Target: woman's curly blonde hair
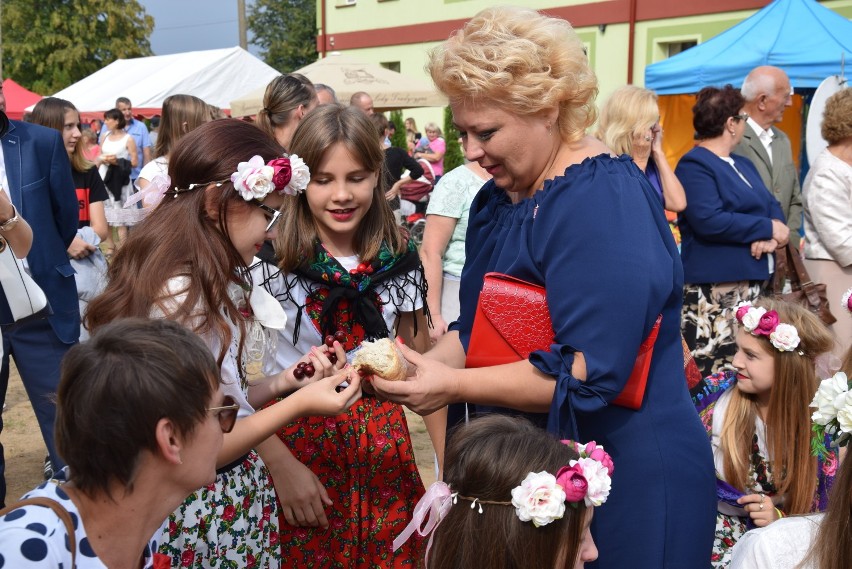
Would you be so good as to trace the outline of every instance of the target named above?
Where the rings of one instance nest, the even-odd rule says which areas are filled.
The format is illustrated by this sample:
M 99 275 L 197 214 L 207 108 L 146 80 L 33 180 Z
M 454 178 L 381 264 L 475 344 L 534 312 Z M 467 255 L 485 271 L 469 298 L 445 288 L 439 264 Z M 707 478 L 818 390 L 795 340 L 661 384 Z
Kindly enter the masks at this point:
M 559 106 L 557 125 L 564 141 L 579 140 L 596 120 L 595 98 L 598 90 L 596 77 L 590 68 L 584 46 L 570 24 L 564 20 L 546 16 L 534 10 L 516 7 L 495 7 L 482 10 L 445 42 L 430 52 L 427 69 L 436 85 L 453 103 L 490 102 L 514 114 L 531 115 L 548 108 Z

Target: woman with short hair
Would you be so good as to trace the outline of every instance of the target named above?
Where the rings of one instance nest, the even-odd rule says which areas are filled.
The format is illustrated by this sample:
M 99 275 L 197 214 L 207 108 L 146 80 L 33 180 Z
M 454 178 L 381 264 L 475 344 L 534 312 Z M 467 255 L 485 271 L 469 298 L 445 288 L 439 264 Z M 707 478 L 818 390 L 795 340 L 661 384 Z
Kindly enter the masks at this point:
M 216 458 L 223 443 L 223 434 L 233 427 L 238 405 L 220 392 L 218 365 L 200 338 L 176 323 L 166 320 L 124 319 L 103 327 L 91 340 L 73 346 L 63 360 L 57 400 L 56 449 L 68 463 L 68 482 L 47 481 L 23 497 L 50 500 L 74 520 L 70 527 L 47 505 L 33 504 L 14 508 L 0 520 L 0 549 L 5 566 L 18 568 L 73 567 L 153 567 L 158 531 L 166 517 L 195 489 L 212 483 L 216 476 Z M 69 540 L 76 551 L 68 550 Z
M 789 231 L 779 203 L 763 183 L 753 164 L 746 158 L 732 153 L 743 136 L 748 116 L 743 110 L 745 102 L 738 89 L 728 85 L 722 88 L 706 87 L 699 92 L 693 109 L 696 146 L 680 159 L 675 171 L 686 192 L 687 208 L 678 215 L 681 234 L 681 255 L 685 280 L 682 319 L 683 335 L 703 377 L 723 369 L 733 369 L 732 362 L 736 350 L 735 310 L 744 302 L 753 302 L 763 293 L 774 268 L 774 251 L 787 244 Z
M 431 53 L 428 68 L 437 86 L 448 98 L 468 159 L 477 161 L 493 178 L 479 192 L 470 208 L 465 263 L 460 285 L 461 314 L 457 323 L 425 356 L 400 346 L 413 368 L 407 381 L 390 382 L 376 376 L 371 383 L 377 392 L 426 415 L 450 403 L 467 402 L 475 413 L 523 414 L 562 438 L 596 442 L 606 447 L 616 465 L 611 485 L 616 489 L 595 517 L 592 532 L 600 548 L 598 569 L 706 567 L 712 543 L 715 510 L 714 473 L 709 444 L 685 387 L 679 318 L 682 294 L 682 275 L 677 251 L 651 185 L 628 158 L 615 158 L 600 141 L 585 134 L 595 121 L 596 78 L 589 65 L 582 41 L 567 22 L 524 8 L 502 7 L 484 9 Z M 495 330 L 528 355 L 510 363 L 462 370 L 478 336 L 475 316 L 486 273 L 501 273 L 544 289 L 546 303 L 522 303 L 523 291 L 512 299 L 489 294 L 489 313 Z M 642 399 L 637 409 L 613 404 L 629 380 L 640 346 L 662 316 Z M 544 316 L 531 316 L 531 310 L 545 310 L 553 324 L 552 338 L 530 346 L 511 332 L 545 326 Z

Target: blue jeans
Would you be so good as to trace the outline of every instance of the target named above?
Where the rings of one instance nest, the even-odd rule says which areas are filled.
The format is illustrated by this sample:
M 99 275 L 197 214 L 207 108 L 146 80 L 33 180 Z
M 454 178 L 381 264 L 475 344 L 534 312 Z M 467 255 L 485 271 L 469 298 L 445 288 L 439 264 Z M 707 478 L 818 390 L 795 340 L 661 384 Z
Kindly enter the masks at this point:
M 0 372 L 0 409 L 5 400 L 10 370 L 9 356 L 13 357 L 22 381 L 34 410 L 46 446 L 55 471 L 59 471 L 65 465 L 56 452 L 54 441 L 54 427 L 56 412 L 55 397 L 60 375 L 60 362 L 72 345 L 63 343 L 54 332 L 48 320 L 44 318 L 2 326 L 3 357 Z M 4 450 L 0 444 L 0 508 L 5 503 L 6 491 Z M 2 417 L 0 413 L 0 433 L 3 427 Z

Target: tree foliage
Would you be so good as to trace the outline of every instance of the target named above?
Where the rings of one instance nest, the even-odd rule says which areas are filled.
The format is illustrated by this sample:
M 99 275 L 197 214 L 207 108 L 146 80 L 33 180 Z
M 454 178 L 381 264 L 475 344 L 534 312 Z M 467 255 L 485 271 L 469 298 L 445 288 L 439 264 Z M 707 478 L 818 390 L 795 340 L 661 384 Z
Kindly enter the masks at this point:
M 391 144 L 395 147 L 397 147 L 407 151 L 408 149 L 407 140 L 402 113 L 400 110 L 394 110 L 390 112 L 389 121 L 395 125 L 395 131 L 391 138 Z
M 464 164 L 464 159 L 461 147 L 458 141 L 459 137 L 459 133 L 453 123 L 452 109 L 448 105 L 444 110 L 444 127 L 443 132 L 446 145 L 446 149 L 444 159 L 444 174 L 455 168 Z
M 39 94 L 52 94 L 91 74 L 117 59 L 152 55 L 149 38 L 154 26 L 154 20 L 136 0 L 125 0 L 121 2 L 107 2 L 94 0 L 4 0 L 2 7 L 2 38 L 3 74 Z
M 317 34 L 316 19 L 316 0 L 256 0 L 249 10 L 247 25 L 252 35 L 252 43 L 261 48 L 261 56 L 267 64 L 283 73 L 289 73 L 317 60 L 316 39 Z

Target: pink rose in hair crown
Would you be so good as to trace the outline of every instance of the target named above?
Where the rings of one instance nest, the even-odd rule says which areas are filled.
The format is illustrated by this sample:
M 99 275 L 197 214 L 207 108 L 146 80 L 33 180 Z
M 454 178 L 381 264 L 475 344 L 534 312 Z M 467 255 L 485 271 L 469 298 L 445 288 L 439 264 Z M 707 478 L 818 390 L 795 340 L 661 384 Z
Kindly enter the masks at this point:
M 588 458 L 581 458 L 576 461 L 570 461 L 569 466 L 573 467 L 579 465 L 588 483 L 587 493 L 585 497 L 585 502 L 586 506 L 599 506 L 605 502 L 611 490 L 611 479 L 607 470 L 601 462 Z
M 573 467 L 562 467 L 557 471 L 556 478 L 558 484 L 564 489 L 567 502 L 579 502 L 585 498 L 588 488 L 588 483 L 583 475 L 581 467 L 575 464 Z
M 751 307 L 751 304 L 745 303 L 739 306 L 736 313 L 736 319 L 741 322 L 748 311 Z
M 272 167 L 274 171 L 272 179 L 276 191 L 283 192 L 290 181 L 292 171 L 289 159 L 285 158 L 277 158 L 268 162 L 268 166 Z
M 591 441 L 585 445 L 584 455 L 601 463 L 610 476 L 614 471 L 614 464 L 609 454 L 605 452 L 604 447 L 597 445 L 595 441 Z
M 754 334 L 768 336 L 773 332 L 779 323 L 779 318 L 777 312 L 772 309 L 761 316 L 757 326 L 754 331 Z
M 841 305 L 846 308 L 850 312 L 852 312 L 852 287 L 846 291 L 842 297 L 841 301 Z

